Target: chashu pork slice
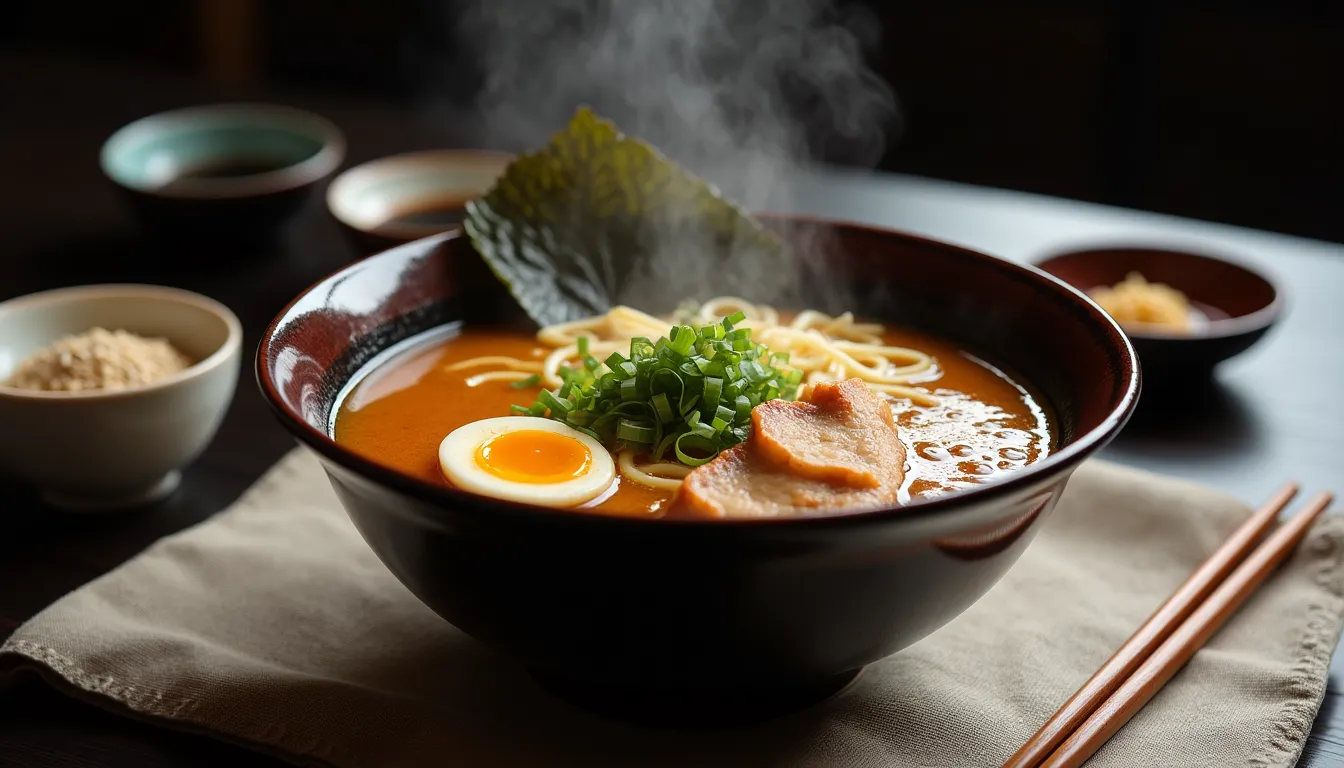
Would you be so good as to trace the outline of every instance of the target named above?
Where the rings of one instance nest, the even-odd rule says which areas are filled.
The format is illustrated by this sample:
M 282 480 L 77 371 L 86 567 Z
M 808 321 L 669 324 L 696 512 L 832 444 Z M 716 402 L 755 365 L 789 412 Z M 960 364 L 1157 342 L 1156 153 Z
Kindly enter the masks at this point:
M 681 513 L 699 517 L 732 518 L 789 517 L 842 509 L 869 509 L 895 505 L 905 474 L 906 451 L 900 442 L 889 405 L 857 379 L 814 385 L 807 401 L 763 403 L 752 411 L 753 428 L 749 438 L 686 476 L 675 503 Z
M 853 488 L 872 489 L 891 483 L 890 460 L 895 459 L 896 485 L 903 479 L 905 449 L 898 439 L 890 406 L 857 378 L 841 382 L 814 385 L 807 402 L 769 401 L 755 408 L 752 413 L 754 448 L 767 462 L 778 465 L 800 478 L 817 480 Z

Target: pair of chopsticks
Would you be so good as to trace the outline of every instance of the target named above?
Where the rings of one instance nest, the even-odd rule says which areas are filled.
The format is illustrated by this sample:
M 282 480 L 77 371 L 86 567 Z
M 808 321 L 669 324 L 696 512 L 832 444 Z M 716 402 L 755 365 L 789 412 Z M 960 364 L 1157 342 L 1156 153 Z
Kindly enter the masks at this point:
M 1158 692 L 1226 622 L 1301 541 L 1312 524 L 1332 502 L 1333 494 L 1322 492 L 1311 499 L 1306 509 L 1286 521 L 1261 542 L 1280 514 L 1299 491 L 1297 483 L 1288 483 L 1265 505 L 1240 526 L 1138 630 L 1005 764 L 1002 768 L 1075 768 L 1083 764 Z

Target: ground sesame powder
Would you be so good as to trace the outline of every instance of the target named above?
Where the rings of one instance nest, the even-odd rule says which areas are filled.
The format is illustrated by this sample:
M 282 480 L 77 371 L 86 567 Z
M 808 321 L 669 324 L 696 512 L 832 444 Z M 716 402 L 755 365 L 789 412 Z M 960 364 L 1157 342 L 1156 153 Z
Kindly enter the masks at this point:
M 194 362 L 163 338 L 147 338 L 122 330 L 111 331 L 101 328 L 95 328 L 84 333 L 63 338 L 40 350 L 21 362 L 9 379 L 3 382 L 6 386 L 28 390 L 76 392 L 94 390 L 119 390 L 147 384 L 186 369 Z

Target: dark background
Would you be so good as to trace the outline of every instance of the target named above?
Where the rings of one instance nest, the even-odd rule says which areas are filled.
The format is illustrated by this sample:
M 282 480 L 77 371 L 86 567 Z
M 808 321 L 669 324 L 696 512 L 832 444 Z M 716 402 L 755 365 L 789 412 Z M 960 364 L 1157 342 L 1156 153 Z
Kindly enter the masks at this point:
M 880 161 L 883 169 L 1128 206 L 1334 240 L 1344 240 L 1344 148 L 1344 3 L 1335 0 L 952 0 L 939 3 L 868 2 L 882 22 L 883 40 L 871 53 L 872 64 L 895 89 L 903 108 L 903 130 Z M 0 46 L 53 48 L 191 73 L 239 93 L 260 83 L 345 91 L 392 103 L 421 104 L 426 97 L 469 107 L 476 83 L 470 60 L 453 58 L 450 0 L 120 0 L 110 1 L 8 0 L 0 14 Z

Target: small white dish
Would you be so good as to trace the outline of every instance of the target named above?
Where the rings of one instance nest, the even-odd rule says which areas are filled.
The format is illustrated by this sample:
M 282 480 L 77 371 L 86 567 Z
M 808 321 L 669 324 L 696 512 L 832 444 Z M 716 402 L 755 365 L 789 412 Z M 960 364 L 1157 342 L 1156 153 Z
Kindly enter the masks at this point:
M 170 495 L 180 483 L 180 470 L 197 458 L 213 438 L 232 399 L 239 373 L 242 333 L 240 321 L 225 305 L 204 296 L 180 289 L 148 285 L 88 285 L 31 294 L 0 303 L 0 382 L 5 381 L 25 358 L 61 338 L 99 327 L 165 339 L 197 362 L 185 370 L 142 386 L 125 389 L 72 392 L 33 391 L 0 385 L 0 475 L 36 486 L 45 502 L 56 508 L 91 511 L 149 504 Z
M 329 211 L 362 250 L 379 250 L 446 231 L 460 224 L 466 203 L 488 191 L 513 159 L 510 155 L 478 150 L 431 150 L 383 157 L 346 170 L 335 178 L 327 189 L 326 200 Z

